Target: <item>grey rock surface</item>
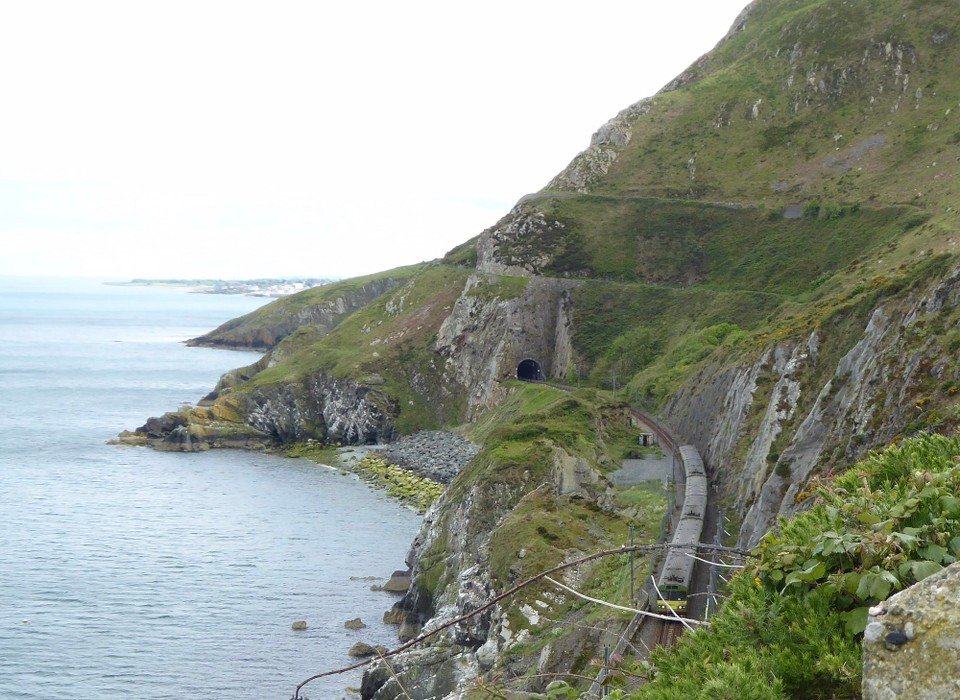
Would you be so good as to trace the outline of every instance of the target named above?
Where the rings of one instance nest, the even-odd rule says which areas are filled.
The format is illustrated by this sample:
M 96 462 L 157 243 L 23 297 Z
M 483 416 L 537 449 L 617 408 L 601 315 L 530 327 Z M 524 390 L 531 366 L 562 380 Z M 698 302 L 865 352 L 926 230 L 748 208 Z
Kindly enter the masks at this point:
M 403 438 L 383 448 L 383 455 L 392 463 L 447 485 L 479 451 L 479 446 L 455 433 L 444 431 L 422 431 Z
M 814 330 L 805 340 L 795 338 L 776 343 L 750 357 L 744 353 L 735 364 L 723 361 L 710 364 L 685 383 L 664 408 L 663 416 L 681 438 L 699 447 L 721 494 L 744 507 L 739 543 L 749 549 L 776 524 L 778 517 L 791 515 L 807 503 L 802 495 L 808 481 L 823 465 L 843 461 L 851 464 L 872 449 L 891 443 L 920 412 L 917 402 L 930 378 L 958 381 L 959 373 L 944 362 L 944 346 L 935 336 L 916 338 L 926 324 L 935 322 L 939 313 L 960 305 L 960 267 L 898 298 L 884 299 L 863 316 L 862 327 L 840 333 L 827 327 Z M 831 341 L 835 347 L 832 353 L 826 353 Z
M 864 639 L 863 700 L 898 700 L 902 698 L 921 698 L 925 700 L 956 700 L 960 695 L 960 606 L 960 563 L 956 563 L 898 593 L 872 609 Z

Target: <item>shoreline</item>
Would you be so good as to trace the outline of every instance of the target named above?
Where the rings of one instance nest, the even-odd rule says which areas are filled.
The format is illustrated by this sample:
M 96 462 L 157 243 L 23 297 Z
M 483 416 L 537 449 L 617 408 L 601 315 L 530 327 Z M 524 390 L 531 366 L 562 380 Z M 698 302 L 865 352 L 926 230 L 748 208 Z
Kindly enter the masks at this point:
M 451 481 L 479 453 L 480 447 L 452 431 L 422 431 L 402 438 L 396 442 L 382 445 L 361 445 L 331 446 L 309 441 L 282 450 L 289 456 L 306 458 L 312 461 L 356 474 L 373 487 L 386 491 L 389 496 L 424 513 L 444 492 Z
M 231 280 L 210 278 L 182 279 L 135 279 L 124 281 L 107 281 L 102 283 L 108 286 L 182 289 L 188 293 L 230 295 L 238 295 L 276 299 L 335 282 L 336 278 L 308 277 L 292 277 L 288 278 L 258 278 Z

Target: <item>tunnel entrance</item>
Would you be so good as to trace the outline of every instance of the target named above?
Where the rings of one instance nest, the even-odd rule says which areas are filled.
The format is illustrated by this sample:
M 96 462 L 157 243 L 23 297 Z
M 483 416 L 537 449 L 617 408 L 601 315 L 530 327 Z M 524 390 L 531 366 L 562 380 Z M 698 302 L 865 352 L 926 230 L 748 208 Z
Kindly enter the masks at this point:
M 525 359 L 517 366 L 517 376 L 519 380 L 536 381 L 542 381 L 544 378 L 543 372 L 539 363 L 531 359 Z

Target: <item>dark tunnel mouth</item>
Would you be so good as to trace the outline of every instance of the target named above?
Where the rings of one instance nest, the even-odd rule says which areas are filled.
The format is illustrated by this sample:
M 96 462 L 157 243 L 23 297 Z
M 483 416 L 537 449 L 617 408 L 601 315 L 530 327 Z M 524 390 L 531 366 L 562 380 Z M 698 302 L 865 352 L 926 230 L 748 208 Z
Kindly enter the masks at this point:
M 535 381 L 539 381 L 543 379 L 543 374 L 542 369 L 539 363 L 532 359 L 525 359 L 519 363 L 517 370 L 517 376 L 519 380 Z

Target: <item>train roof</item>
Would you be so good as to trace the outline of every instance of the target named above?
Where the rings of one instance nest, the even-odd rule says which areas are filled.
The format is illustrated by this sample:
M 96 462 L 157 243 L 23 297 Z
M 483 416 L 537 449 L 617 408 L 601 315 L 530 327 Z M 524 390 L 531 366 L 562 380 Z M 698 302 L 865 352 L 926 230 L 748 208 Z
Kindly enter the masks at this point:
M 698 450 L 693 445 L 685 445 L 678 448 L 685 475 L 685 492 L 680 519 L 673 534 L 672 543 L 680 545 L 692 545 L 699 544 L 702 534 L 704 515 L 707 503 L 708 487 L 703 461 Z M 688 554 L 695 553 L 690 549 L 671 548 L 667 551 L 658 581 L 658 586 L 671 585 L 689 587 L 696 559 Z
M 692 574 L 693 567 L 696 561 L 693 557 L 685 555 L 688 550 L 677 550 L 671 549 L 668 554 L 663 566 L 658 582 L 658 586 L 668 583 L 687 586 L 689 585 Z

